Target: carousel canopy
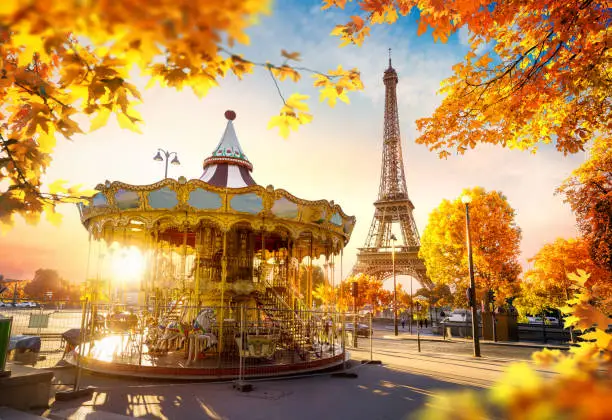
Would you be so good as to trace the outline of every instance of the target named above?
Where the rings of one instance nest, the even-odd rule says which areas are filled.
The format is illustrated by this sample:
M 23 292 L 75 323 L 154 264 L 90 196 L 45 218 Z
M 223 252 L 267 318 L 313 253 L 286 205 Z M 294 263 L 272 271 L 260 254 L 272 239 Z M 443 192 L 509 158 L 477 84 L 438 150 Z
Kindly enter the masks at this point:
M 213 151 L 212 155 L 204 160 L 203 167 L 204 171 L 200 179 L 212 185 L 219 187 L 240 188 L 256 184 L 250 173 L 254 166 L 249 162 L 240 145 L 233 126 L 233 121 L 236 117 L 236 112 L 229 110 L 225 112 L 225 116 L 228 121 L 225 131 L 219 143 Z
M 235 226 L 249 226 L 254 230 L 281 231 L 295 240 L 307 239 L 312 255 L 320 255 L 328 250 L 338 251 L 348 243 L 356 221 L 355 217 L 346 215 L 340 207 L 332 201 L 322 200 L 313 201 L 300 199 L 282 189 L 276 189 L 271 185 L 264 187 L 256 184 L 250 175 L 253 166 L 247 159 L 238 142 L 232 122 L 236 116 L 233 111 L 227 111 L 225 115 L 228 121 L 224 135 L 212 155 L 204 160 L 204 172 L 201 178 L 188 180 L 181 176 L 178 180 L 168 178 L 150 185 L 132 185 L 115 181 L 97 185 L 98 193 L 91 197 L 87 203 L 79 205 L 82 223 L 95 238 L 110 241 L 119 239 L 136 245 L 145 243 L 152 234 L 161 235 L 178 229 L 182 232 L 195 232 L 203 225 L 211 225 L 227 232 Z

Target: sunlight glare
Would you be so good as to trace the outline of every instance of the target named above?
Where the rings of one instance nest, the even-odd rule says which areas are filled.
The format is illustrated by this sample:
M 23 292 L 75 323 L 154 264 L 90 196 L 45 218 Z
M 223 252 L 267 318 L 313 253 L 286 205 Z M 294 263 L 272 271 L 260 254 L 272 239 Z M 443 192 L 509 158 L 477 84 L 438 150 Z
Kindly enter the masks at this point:
M 123 249 L 113 255 L 113 260 L 112 265 L 114 277 L 121 280 L 130 281 L 136 281 L 140 278 L 144 270 L 144 258 L 139 249 L 133 246 L 132 247 Z

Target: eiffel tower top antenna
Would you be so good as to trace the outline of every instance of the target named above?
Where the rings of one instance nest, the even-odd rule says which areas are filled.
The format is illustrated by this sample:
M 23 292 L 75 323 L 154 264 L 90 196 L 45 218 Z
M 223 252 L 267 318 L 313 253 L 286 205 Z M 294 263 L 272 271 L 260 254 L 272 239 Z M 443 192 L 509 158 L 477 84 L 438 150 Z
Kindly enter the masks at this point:
M 392 51 L 390 47 L 389 50 L 389 68 L 392 68 L 391 59 L 391 51 Z

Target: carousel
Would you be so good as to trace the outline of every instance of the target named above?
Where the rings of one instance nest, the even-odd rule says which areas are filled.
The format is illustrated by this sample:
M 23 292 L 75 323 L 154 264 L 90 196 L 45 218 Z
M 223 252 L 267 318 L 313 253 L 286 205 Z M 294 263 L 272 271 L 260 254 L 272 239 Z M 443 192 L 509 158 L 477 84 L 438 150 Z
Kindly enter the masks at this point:
M 80 343 L 71 353 L 70 360 L 89 370 L 122 375 L 183 378 L 241 378 L 281 375 L 331 368 L 344 363 L 345 355 L 341 317 L 330 308 L 320 312 L 313 307 L 312 284 L 312 261 L 321 261 L 333 272 L 334 263 L 348 242 L 356 219 L 346 215 L 338 205 L 327 200 L 309 201 L 298 198 L 285 190 L 257 185 L 252 176 L 253 166 L 240 146 L 234 127 L 235 112 L 226 111 L 227 125 L 219 143 L 203 163 L 203 173 L 199 179 L 168 178 L 150 185 L 134 185 L 107 181 L 96 186 L 97 193 L 85 204 L 79 206 L 82 223 L 89 233 L 90 251 L 87 289 Z M 134 271 L 137 278 L 127 290 L 124 282 L 109 265 L 124 273 Z

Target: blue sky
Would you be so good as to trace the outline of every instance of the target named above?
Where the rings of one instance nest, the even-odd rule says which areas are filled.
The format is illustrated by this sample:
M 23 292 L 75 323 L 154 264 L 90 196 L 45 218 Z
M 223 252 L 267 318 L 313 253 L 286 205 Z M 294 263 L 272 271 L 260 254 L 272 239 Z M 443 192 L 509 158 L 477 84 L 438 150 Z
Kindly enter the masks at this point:
M 152 159 L 158 147 L 177 152 L 182 166 L 169 168 L 170 177 L 198 178 L 202 171 L 202 162 L 218 143 L 225 127 L 224 110 L 233 108 L 238 116 L 234 125 L 242 147 L 254 166 L 253 177 L 261 186 L 271 184 L 304 199 L 328 199 L 340 204 L 346 213 L 357 217 L 357 224 L 344 255 L 344 275 L 355 261 L 356 248 L 363 245 L 374 211 L 373 202 L 377 197 L 381 162 L 384 97 L 383 72 L 387 65 L 387 49 L 393 48 L 393 64 L 399 74 L 398 97 L 403 154 L 409 194 L 416 207 L 414 214 L 419 231 L 423 232 L 430 212 L 444 199 L 457 197 L 463 188 L 480 185 L 488 190 L 501 190 L 517 212 L 517 223 L 523 229 L 522 264 L 543 245 L 561 236 L 576 236 L 573 215 L 554 190 L 585 157 L 581 155 L 565 157 L 548 146 L 535 155 L 483 145 L 463 156 L 452 156 L 443 162 L 423 146 L 414 143 L 417 134 L 414 120 L 431 114 L 441 99 L 436 93 L 440 83 L 467 51 L 465 32 L 451 38 L 447 44 L 434 43 L 430 34 L 416 37 L 415 15 L 405 18 L 393 26 L 376 26 L 363 46 L 338 48 L 338 38 L 328 36 L 335 25 L 346 22 L 350 14 L 337 9 L 321 12 L 318 1 L 303 1 L 277 1 L 272 17 L 264 17 L 259 25 L 250 29 L 251 46 L 235 48 L 248 58 L 257 61 L 281 62 L 280 49 L 301 52 L 303 66 L 322 71 L 336 68 L 339 63 L 345 68 L 359 67 L 365 86 L 364 92 L 350 94 L 351 105 L 340 103 L 332 109 L 318 101 L 318 95 L 306 73 L 300 83 L 285 82 L 280 85 L 285 97 L 295 92 L 312 95 L 309 102 L 315 120 L 284 140 L 267 127 L 268 119 L 279 112 L 282 103 L 268 74 L 261 69 L 241 82 L 230 76 L 204 98 L 199 100 L 190 90 L 177 91 L 157 87 L 143 91 L 144 103 L 138 109 L 146 120 L 140 135 L 119 128 L 113 119 L 106 127 L 85 136 L 75 137 L 73 142 L 60 140 L 47 180 L 65 179 L 92 187 L 107 179 L 136 184 L 150 184 L 162 178 L 163 166 Z M 75 207 L 67 206 L 61 210 L 66 218 L 59 229 L 42 222 L 35 228 L 18 221 L 16 228 L 0 239 L 0 255 L 11 255 L 0 260 L 0 274 L 27 279 L 38 268 L 57 268 L 65 277 L 78 281 L 84 279 L 87 254 L 87 234 L 80 224 Z M 144 88 L 145 81 L 139 78 L 136 83 Z

